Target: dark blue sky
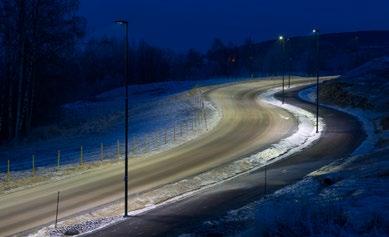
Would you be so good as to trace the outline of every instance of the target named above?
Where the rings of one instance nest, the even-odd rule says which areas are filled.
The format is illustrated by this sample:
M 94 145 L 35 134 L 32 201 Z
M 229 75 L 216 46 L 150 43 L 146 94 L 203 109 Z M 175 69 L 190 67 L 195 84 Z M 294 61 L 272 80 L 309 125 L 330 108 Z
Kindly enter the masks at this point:
M 250 37 L 257 41 L 271 39 L 282 33 L 288 35 L 301 35 L 308 34 L 313 27 L 319 27 L 323 33 L 362 30 L 371 30 L 378 29 L 389 30 L 389 0 L 81 0 L 80 14 L 86 17 L 88 21 L 88 32 L 95 35 L 114 34 L 119 34 L 118 27 L 111 23 L 114 18 L 125 18 L 129 20 L 131 38 L 134 42 L 143 39 L 154 45 L 173 49 L 181 51 L 190 48 L 204 50 L 208 48 L 215 36 L 228 42 L 239 43 Z

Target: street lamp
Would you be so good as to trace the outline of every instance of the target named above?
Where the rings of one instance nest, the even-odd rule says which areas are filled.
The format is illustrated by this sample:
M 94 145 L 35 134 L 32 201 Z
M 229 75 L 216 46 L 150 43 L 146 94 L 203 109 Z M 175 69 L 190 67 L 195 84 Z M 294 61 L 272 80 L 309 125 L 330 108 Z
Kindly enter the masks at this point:
M 128 61 L 129 63 L 128 56 L 128 21 L 122 20 L 116 20 L 115 23 L 119 24 L 123 26 L 124 26 L 125 34 L 124 44 L 125 48 L 124 53 L 125 53 L 124 57 L 125 61 L 124 69 L 124 73 L 125 95 L 125 160 L 124 181 L 125 185 L 124 189 L 125 195 L 124 216 L 124 217 L 128 217 L 128 121 L 129 113 L 128 108 L 129 104 L 128 81 L 128 66 L 129 68 Z
M 315 67 L 316 73 L 316 133 L 320 132 L 319 131 L 319 76 L 320 65 L 319 56 L 319 32 L 317 29 L 313 29 L 312 32 L 314 36 L 315 44 L 315 49 L 316 65 L 316 69 Z
M 290 46 L 291 44 L 291 39 L 289 38 L 287 38 L 285 44 L 286 44 L 285 48 L 286 48 L 284 55 L 285 53 L 285 65 L 287 60 L 288 79 L 288 87 L 290 90 L 291 82 L 291 73 L 292 57 L 290 56 L 290 52 L 292 47 Z M 289 46 L 288 44 L 289 41 Z
M 289 57 L 288 64 L 288 87 L 290 90 L 291 82 L 291 73 L 292 61 L 292 57 Z M 290 51 L 290 48 L 289 49 Z
M 285 39 L 282 35 L 278 38 L 282 48 L 282 104 L 284 104 L 285 98 L 285 64 L 284 60 L 285 54 Z

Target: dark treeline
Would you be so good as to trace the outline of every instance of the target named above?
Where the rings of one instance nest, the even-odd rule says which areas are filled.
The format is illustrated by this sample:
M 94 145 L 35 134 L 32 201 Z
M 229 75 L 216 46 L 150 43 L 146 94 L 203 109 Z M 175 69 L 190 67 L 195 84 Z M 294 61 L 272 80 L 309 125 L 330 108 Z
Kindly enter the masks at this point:
M 91 39 L 85 42 L 84 36 L 86 20 L 76 15 L 79 4 L 79 0 L 0 0 L 0 141 L 15 141 L 28 134 L 31 128 L 55 119 L 59 108 L 64 103 L 90 97 L 105 90 L 121 86 L 123 81 L 123 42 L 119 39 L 106 37 Z M 191 49 L 184 53 L 177 53 L 171 50 L 154 47 L 143 41 L 130 46 L 129 54 L 130 62 L 130 84 L 147 83 L 173 80 L 206 79 L 212 77 L 245 77 L 280 74 L 283 68 L 294 74 L 311 75 L 314 71 L 314 44 L 312 36 L 290 38 L 286 40 L 286 55 L 282 54 L 280 43 L 276 40 L 256 43 L 250 39 L 240 45 L 225 44 L 221 39 L 214 40 L 209 50 L 204 53 Z M 374 58 L 389 54 L 389 32 L 362 32 L 322 35 L 320 39 L 320 66 L 323 74 L 339 74 Z
M 28 132 L 35 123 L 41 117 L 57 105 L 55 97 L 63 95 L 65 90 L 71 89 L 72 79 L 71 70 L 73 66 L 71 60 L 74 56 L 77 40 L 82 37 L 85 24 L 83 19 L 75 16 L 78 6 L 77 0 L 0 0 L 0 7 L 0 97 L 0 140 L 17 139 Z M 59 89 L 58 84 L 62 84 L 63 89 Z

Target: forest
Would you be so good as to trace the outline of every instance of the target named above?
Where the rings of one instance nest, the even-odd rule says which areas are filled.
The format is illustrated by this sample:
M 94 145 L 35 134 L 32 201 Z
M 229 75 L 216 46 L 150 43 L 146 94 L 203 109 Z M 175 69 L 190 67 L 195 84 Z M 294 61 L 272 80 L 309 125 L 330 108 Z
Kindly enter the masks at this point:
M 104 91 L 123 85 L 123 40 L 110 36 L 90 37 L 86 34 L 87 22 L 82 16 L 78 16 L 79 0 L 0 0 L 0 143 L 17 142 L 28 134 L 32 128 L 54 120 L 62 104 L 90 97 Z M 196 80 L 220 77 L 255 77 L 265 75 L 279 75 L 284 72 L 299 75 L 311 75 L 314 71 L 314 42 L 311 35 L 286 38 L 286 49 L 282 50 L 277 38 L 259 43 L 249 38 L 240 44 L 226 43 L 221 39 L 215 39 L 205 53 L 192 48 L 184 53 L 178 53 L 170 49 L 159 48 L 149 44 L 141 39 L 130 45 L 129 56 L 130 84 L 158 82 L 172 80 Z M 340 74 L 373 58 L 382 56 L 389 52 L 389 31 L 378 31 L 320 35 L 320 69 L 322 74 Z

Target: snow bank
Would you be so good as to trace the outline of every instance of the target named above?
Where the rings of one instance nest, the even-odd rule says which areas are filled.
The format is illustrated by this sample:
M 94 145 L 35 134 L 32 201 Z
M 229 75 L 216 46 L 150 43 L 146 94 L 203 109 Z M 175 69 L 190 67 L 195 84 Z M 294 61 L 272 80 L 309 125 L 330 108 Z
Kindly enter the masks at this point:
M 276 160 L 283 158 L 292 154 L 300 151 L 305 148 L 309 146 L 315 141 L 319 139 L 325 127 L 325 124 L 322 118 L 319 117 L 319 126 L 318 133 L 316 133 L 316 119 L 315 115 L 307 111 L 296 106 L 291 105 L 286 103 L 284 105 L 280 100 L 275 99 L 274 94 L 282 90 L 280 88 L 276 88 L 270 90 L 263 94 L 259 95 L 259 100 L 272 105 L 283 108 L 293 114 L 297 118 L 298 122 L 298 129 L 294 134 L 287 138 L 282 140 L 278 143 L 273 145 L 269 148 L 264 151 L 254 155 L 268 161 L 277 158 Z

